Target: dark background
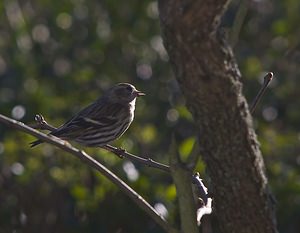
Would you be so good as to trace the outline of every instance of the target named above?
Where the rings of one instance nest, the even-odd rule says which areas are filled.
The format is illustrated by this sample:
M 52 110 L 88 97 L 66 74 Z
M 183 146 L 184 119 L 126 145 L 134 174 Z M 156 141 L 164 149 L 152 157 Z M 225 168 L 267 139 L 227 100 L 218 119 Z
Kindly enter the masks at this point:
M 140 1 L 136 0 L 118 1 L 74 0 L 70 1 L 36 0 L 0 1 L 0 113 L 30 124 L 36 113 L 42 113 L 50 124 L 58 126 L 83 107 L 100 96 L 104 90 L 118 82 L 129 82 L 148 95 L 137 100 L 135 120 L 123 137 L 113 144 L 124 148 L 133 153 L 150 157 L 163 163 L 168 163 L 168 154 L 177 149 L 183 158 L 190 154 L 195 141 L 195 131 L 192 118 L 185 106 L 185 102 L 173 76 L 162 42 L 156 1 Z M 298 0 L 278 1 L 233 1 L 223 20 L 224 34 L 233 46 L 239 66 L 243 75 L 244 93 L 250 102 L 258 91 L 265 73 L 271 71 L 275 73 L 275 78 L 254 115 L 255 126 L 260 141 L 270 183 L 277 200 L 277 213 L 280 233 L 297 233 L 300 228 L 300 106 L 299 76 L 300 50 L 299 39 L 300 4 Z M 35 138 L 0 125 L 0 232 L 119 232 L 162 232 L 146 214 L 105 178 L 75 158 L 47 144 L 30 149 L 28 145 Z M 170 177 L 165 173 L 120 159 L 101 149 L 84 148 L 74 143 L 74 145 L 87 151 L 117 174 L 166 216 L 169 221 L 178 224 L 175 188 Z M 197 168 L 209 187 L 209 178 L 205 176 L 205 165 L 200 161 Z M 175 149 L 172 141 L 174 134 L 178 141 Z

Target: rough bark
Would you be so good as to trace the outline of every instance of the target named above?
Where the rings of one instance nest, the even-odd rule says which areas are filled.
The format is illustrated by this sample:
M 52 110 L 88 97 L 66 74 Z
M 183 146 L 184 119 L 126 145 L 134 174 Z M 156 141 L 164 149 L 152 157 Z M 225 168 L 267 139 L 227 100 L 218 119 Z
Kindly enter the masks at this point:
M 229 1 L 221 0 L 204 1 L 196 0 L 159 0 L 160 17 L 165 46 L 168 52 L 175 75 L 186 98 L 187 106 L 193 115 L 198 129 L 201 154 L 207 165 L 207 170 L 211 178 L 211 189 L 214 201 L 214 211 L 223 232 L 256 233 L 276 232 L 275 216 L 272 199 L 269 190 L 262 157 L 256 135 L 252 126 L 252 120 L 247 103 L 242 93 L 241 76 L 231 50 L 223 38 L 218 32 L 219 21 Z

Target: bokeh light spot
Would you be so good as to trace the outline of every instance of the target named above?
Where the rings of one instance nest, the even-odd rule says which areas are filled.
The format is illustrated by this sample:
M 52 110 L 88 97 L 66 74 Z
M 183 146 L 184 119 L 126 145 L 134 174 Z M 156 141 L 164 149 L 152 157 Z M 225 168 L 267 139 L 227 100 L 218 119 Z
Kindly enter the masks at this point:
M 57 16 L 56 21 L 57 26 L 61 28 L 67 30 L 65 29 L 69 29 L 72 25 L 72 18 L 69 14 L 64 12 L 65 13 L 61 13 Z
M 138 170 L 137 170 L 132 162 L 128 161 L 127 161 L 123 163 L 123 169 L 125 172 L 127 176 L 128 180 L 132 181 L 132 182 L 137 180 L 139 178 L 139 174 Z
M 110 37 L 111 33 L 111 29 L 110 25 L 107 21 L 103 20 L 102 20 L 97 23 L 97 29 L 96 27 L 97 34 L 99 38 L 105 41 L 108 41 Z
M 17 44 L 20 50 L 24 52 L 26 52 L 32 49 L 32 43 L 31 38 L 26 34 L 24 34 L 20 36 L 17 39 Z
M 47 26 L 42 24 L 39 24 L 37 25 L 33 28 L 32 33 L 33 40 L 40 43 L 44 43 L 49 39 L 50 35 L 50 34 L 49 30 Z
M 147 7 L 147 13 L 148 17 L 152 18 L 153 19 L 157 19 L 159 15 L 158 6 L 157 1 L 153 1 L 149 3 Z
M 23 106 L 19 105 L 15 106 L 12 110 L 11 114 L 13 118 L 18 120 L 22 119 L 25 115 L 26 114 L 26 110 Z
M 71 64 L 67 59 L 63 58 L 59 58 L 54 61 L 53 67 L 55 74 L 59 76 L 63 76 L 67 74 L 71 71 Z
M 148 64 L 139 64 L 138 66 L 137 64 L 136 70 L 138 77 L 140 77 L 142 79 L 146 80 L 151 78 L 152 74 L 152 67 Z
M 167 113 L 167 120 L 171 122 L 176 122 L 178 120 L 179 116 L 179 114 L 177 110 L 172 108 L 173 109 L 169 109 Z
M 156 203 L 154 206 L 154 208 L 162 217 L 166 218 L 168 215 L 168 211 L 164 204 L 160 203 Z
M 262 112 L 262 114 L 265 120 L 268 121 L 272 121 L 276 119 L 278 115 L 278 110 L 275 108 L 271 106 L 264 108 Z
M 15 175 L 19 175 L 23 174 L 24 170 L 24 166 L 20 163 L 16 162 L 17 163 L 12 164 L 11 168 L 11 172 Z
M 21 212 L 19 218 L 20 221 L 22 225 L 25 225 L 27 221 L 27 215 L 23 212 Z
M 160 35 L 155 35 L 157 36 L 152 37 L 150 41 L 150 44 L 153 49 L 159 54 L 161 60 L 166 61 L 170 60 L 169 59 L 167 52 L 165 49 L 164 44 L 163 46 L 163 41 Z

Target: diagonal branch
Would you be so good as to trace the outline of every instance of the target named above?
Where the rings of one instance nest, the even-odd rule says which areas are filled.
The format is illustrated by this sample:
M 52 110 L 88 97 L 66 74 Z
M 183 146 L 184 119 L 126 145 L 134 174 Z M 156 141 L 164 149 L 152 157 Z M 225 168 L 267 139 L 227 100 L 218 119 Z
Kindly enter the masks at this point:
M 177 233 L 177 230 L 172 227 L 166 220 L 162 218 L 158 212 L 144 199 L 136 192 L 107 168 L 89 155 L 85 152 L 74 147 L 64 141 L 52 136 L 47 135 L 36 130 L 28 126 L 21 122 L 12 119 L 0 114 L 0 122 L 6 125 L 11 128 L 14 128 L 36 137 L 57 147 L 69 153 L 78 158 L 91 167 L 92 167 L 98 171 L 116 185 L 129 197 L 143 210 L 160 226 L 167 232 L 172 233 Z

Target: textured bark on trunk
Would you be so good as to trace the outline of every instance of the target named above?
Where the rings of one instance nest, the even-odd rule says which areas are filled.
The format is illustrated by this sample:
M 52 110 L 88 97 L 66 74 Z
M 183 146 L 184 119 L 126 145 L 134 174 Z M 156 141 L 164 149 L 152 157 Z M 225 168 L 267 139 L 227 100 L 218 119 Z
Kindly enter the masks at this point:
M 211 192 L 213 192 L 214 206 L 214 211 L 220 225 L 222 232 L 235 233 L 267 233 L 276 232 L 275 215 L 272 199 L 269 190 L 262 157 L 254 130 L 252 126 L 252 119 L 249 112 L 248 105 L 242 93 L 241 76 L 231 50 L 222 37 L 217 32 L 219 21 L 229 1 L 219 0 L 204 1 L 196 0 L 159 0 L 160 17 L 165 46 L 168 52 L 173 69 L 187 102 L 187 106 L 193 115 L 198 129 L 201 153 L 207 165 L 207 170 L 211 178 Z

